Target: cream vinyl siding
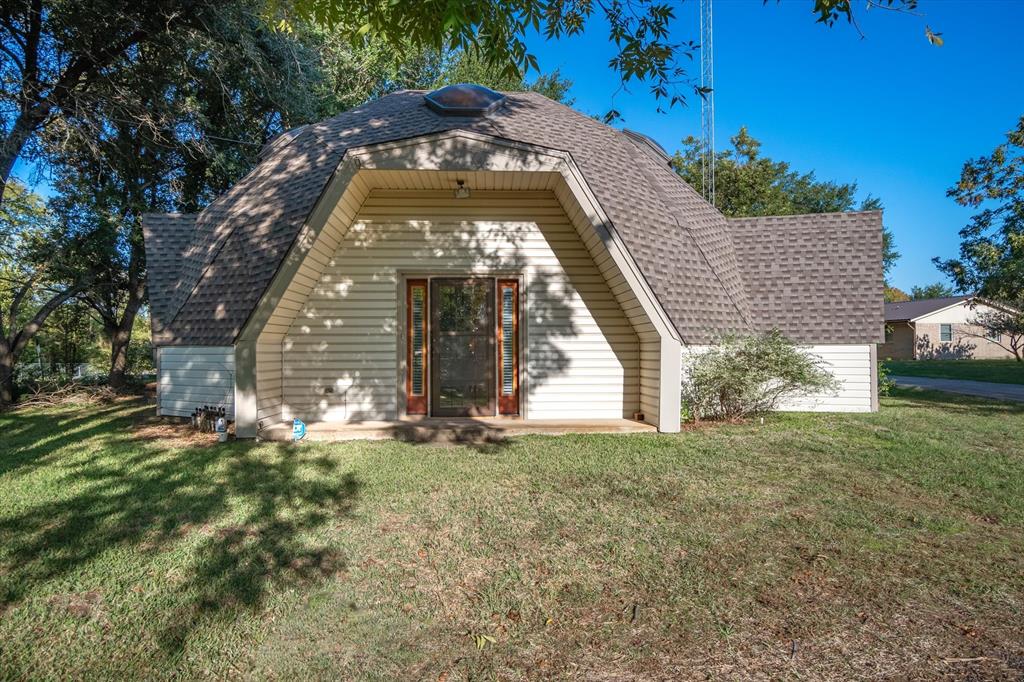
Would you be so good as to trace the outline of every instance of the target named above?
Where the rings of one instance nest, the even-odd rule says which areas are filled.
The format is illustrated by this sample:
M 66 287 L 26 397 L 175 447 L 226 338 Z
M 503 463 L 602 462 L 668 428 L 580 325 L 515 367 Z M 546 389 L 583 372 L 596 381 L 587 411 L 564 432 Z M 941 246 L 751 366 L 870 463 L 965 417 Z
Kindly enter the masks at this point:
M 814 395 L 790 401 L 779 408 L 783 411 L 858 412 L 870 412 L 872 408 L 872 385 L 871 346 L 867 344 L 856 344 L 852 345 L 814 345 L 804 347 L 807 352 L 819 358 L 825 366 L 841 384 L 837 393 Z M 687 358 L 704 351 L 706 347 L 692 346 L 683 350 L 684 381 Z
M 325 260 L 319 278 L 306 284 L 311 289 L 304 301 L 289 293 L 289 305 L 300 305 L 281 343 L 283 418 L 299 417 L 309 420 L 378 420 L 398 417 L 404 347 L 401 329 L 402 275 L 522 274 L 525 314 L 521 325 L 524 347 L 526 417 L 534 419 L 575 418 L 619 418 L 632 415 L 639 403 L 639 344 L 636 332 L 555 194 L 547 189 L 515 191 L 473 190 L 470 199 L 454 200 L 451 191 L 376 189 L 369 191 L 350 228 L 331 253 L 319 253 Z M 543 186 L 552 178 L 532 178 Z
M 282 334 L 279 338 L 269 336 L 265 338 L 261 336 L 257 343 L 256 350 L 257 392 L 257 421 L 271 424 L 282 420 L 283 403 L 282 394 L 282 371 L 283 361 L 281 347 Z
M 158 415 L 189 417 L 196 408 L 206 405 L 225 408 L 230 419 L 234 417 L 234 348 L 230 346 L 223 347 L 197 346 L 166 346 L 158 348 Z
M 658 426 L 661 356 L 659 335 L 627 281 L 619 271 L 598 234 L 592 227 L 589 219 L 565 183 L 558 183 L 555 187 L 555 194 L 591 256 L 595 265 L 602 274 L 612 294 L 629 321 L 638 338 L 638 373 L 639 379 L 638 410 L 644 414 L 644 420 Z

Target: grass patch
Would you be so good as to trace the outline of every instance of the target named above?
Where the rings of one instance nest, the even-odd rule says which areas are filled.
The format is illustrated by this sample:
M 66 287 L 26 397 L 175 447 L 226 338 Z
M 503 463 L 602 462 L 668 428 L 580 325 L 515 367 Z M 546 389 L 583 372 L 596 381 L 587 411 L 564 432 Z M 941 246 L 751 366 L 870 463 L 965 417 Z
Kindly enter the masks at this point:
M 906 376 L 956 379 L 1013 384 L 1024 384 L 1024 364 L 1013 360 L 930 360 L 906 361 L 886 360 L 885 364 L 893 375 Z
M 0 678 L 328 677 L 348 679 L 454 679 L 563 677 L 647 679 L 706 677 L 1015 677 L 1024 669 L 1024 453 L 1024 407 L 926 392 L 896 392 L 876 415 L 774 415 L 763 424 L 730 425 L 671 435 L 527 437 L 477 449 L 378 442 L 219 445 L 146 419 L 152 408 L 134 402 L 88 409 L 39 410 L 0 415 Z

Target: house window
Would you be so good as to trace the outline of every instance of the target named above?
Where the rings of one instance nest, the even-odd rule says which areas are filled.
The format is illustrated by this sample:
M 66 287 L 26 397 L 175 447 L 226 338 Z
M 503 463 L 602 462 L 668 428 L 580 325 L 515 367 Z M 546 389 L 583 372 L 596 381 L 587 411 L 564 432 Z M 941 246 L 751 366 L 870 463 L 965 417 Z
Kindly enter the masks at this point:
M 940 324 L 940 342 L 952 342 L 953 338 L 952 331 L 952 324 Z
M 1001 334 L 997 332 L 991 332 L 986 335 L 986 339 L 992 342 L 999 343 L 1001 342 Z

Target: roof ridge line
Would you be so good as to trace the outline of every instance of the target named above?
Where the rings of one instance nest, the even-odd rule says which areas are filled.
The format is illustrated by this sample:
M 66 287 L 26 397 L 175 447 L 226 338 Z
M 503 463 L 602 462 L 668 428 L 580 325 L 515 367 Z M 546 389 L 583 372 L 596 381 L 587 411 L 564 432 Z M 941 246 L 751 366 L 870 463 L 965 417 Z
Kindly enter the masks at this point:
M 638 164 L 641 173 L 645 175 L 651 187 L 665 207 L 667 214 L 678 227 L 686 232 L 710 271 L 741 319 L 742 319 L 753 332 L 754 328 L 752 320 L 746 315 L 727 286 L 726 286 L 718 272 L 709 259 L 700 242 L 696 237 L 690 227 L 681 225 L 674 211 L 670 208 L 671 202 L 667 200 L 664 191 L 656 179 L 650 175 L 649 170 Z M 645 153 L 630 141 L 629 146 L 629 152 L 631 156 L 640 153 Z M 745 284 L 741 279 L 740 284 L 745 289 Z M 682 339 L 682 331 L 679 335 Z

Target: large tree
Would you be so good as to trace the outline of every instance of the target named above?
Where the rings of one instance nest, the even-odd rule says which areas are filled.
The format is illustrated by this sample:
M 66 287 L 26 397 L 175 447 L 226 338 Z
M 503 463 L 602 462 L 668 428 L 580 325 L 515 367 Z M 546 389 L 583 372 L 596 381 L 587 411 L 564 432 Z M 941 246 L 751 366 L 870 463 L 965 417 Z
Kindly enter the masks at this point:
M 714 162 L 716 175 L 715 204 L 727 217 L 741 217 L 836 212 L 859 210 L 881 210 L 882 202 L 871 195 L 858 203 L 856 198 L 858 187 L 856 182 L 845 183 L 818 179 L 813 171 L 801 172 L 794 170 L 788 162 L 775 160 L 762 154 L 761 143 L 750 134 L 746 127 L 741 127 L 737 134 L 730 138 L 731 148 L 716 153 Z M 691 136 L 683 140 L 683 148 L 673 155 L 672 164 L 678 174 L 692 186 L 700 191 L 703 181 L 701 146 L 698 140 Z M 883 227 L 883 267 L 886 276 L 899 257 L 891 230 Z
M 958 290 L 965 293 L 974 293 L 983 298 L 1003 305 L 996 314 L 984 316 L 976 321 L 995 334 L 1024 333 L 1024 116 L 1020 117 L 1014 129 L 1006 133 L 1006 141 L 997 146 L 991 154 L 969 160 L 964 164 L 959 181 L 946 194 L 961 205 L 978 210 L 960 232 L 961 242 L 959 258 L 947 259 L 936 258 L 932 261 L 953 280 Z M 1022 360 L 1020 350 L 1016 346 L 1013 350 L 1017 359 Z
M 91 234 L 78 232 L 76 227 L 54 219 L 41 198 L 15 180 L 5 186 L 6 199 L 0 207 L 0 410 L 10 405 L 14 396 L 14 370 L 19 357 L 42 327 L 48 316 L 59 307 L 87 289 L 96 263 L 104 258 Z
M 955 295 L 955 289 L 947 284 L 939 282 L 921 286 L 913 286 L 909 296 L 910 300 L 920 300 L 949 297 Z
M 93 307 L 109 341 L 111 352 L 109 379 L 114 388 L 124 385 L 133 321 L 145 300 L 145 260 L 140 226 L 143 213 L 176 210 L 195 212 L 227 188 L 254 165 L 259 148 L 273 136 L 291 127 L 327 116 L 399 87 L 427 87 L 465 77 L 507 90 L 535 86 L 556 97 L 564 97 L 569 83 L 556 75 L 538 78 L 534 85 L 504 76 L 463 54 L 439 55 L 427 51 L 407 62 L 373 44 L 350 45 L 323 28 L 287 33 L 269 31 L 249 5 L 235 2 L 212 13 L 204 30 L 180 30 L 176 36 L 151 42 L 93 104 L 56 122 L 43 138 L 48 159 L 63 193 L 55 202 L 64 220 L 93 228 L 110 258 L 101 264 L 90 288 L 80 296 Z
M 220 3 L 215 0 L 138 0 L 131 2 L 116 0 L 5 0 L 0 3 L 0 149 L 0 189 L 7 181 L 18 158 L 35 158 L 39 152 L 39 134 L 67 113 L 90 107 L 97 96 L 104 96 L 103 85 L 112 82 L 147 44 L 187 29 L 204 27 L 211 13 Z
M 582 34 L 589 29 L 604 30 L 616 51 L 607 64 L 619 78 L 619 89 L 625 89 L 635 82 L 644 83 L 658 100 L 672 105 L 685 102 L 688 92 L 702 97 L 707 92 L 688 72 L 688 66 L 699 46 L 695 41 L 674 39 L 676 4 L 667 0 L 574 0 L 430 0 L 379 2 L 355 2 L 351 0 L 268 0 L 268 15 L 286 29 L 296 20 L 329 25 L 354 42 L 370 36 L 400 53 L 411 47 L 472 53 L 509 76 L 537 69 L 537 60 L 528 45 L 531 35 L 539 33 L 546 40 Z M 806 0 L 818 22 L 828 26 L 844 20 L 857 27 L 857 10 L 852 0 Z M 864 8 L 881 7 L 898 12 L 917 12 L 919 0 L 869 0 Z M 941 38 L 924 25 L 925 37 L 933 44 L 941 45 Z M 618 114 L 611 110 L 606 117 L 611 119 Z

